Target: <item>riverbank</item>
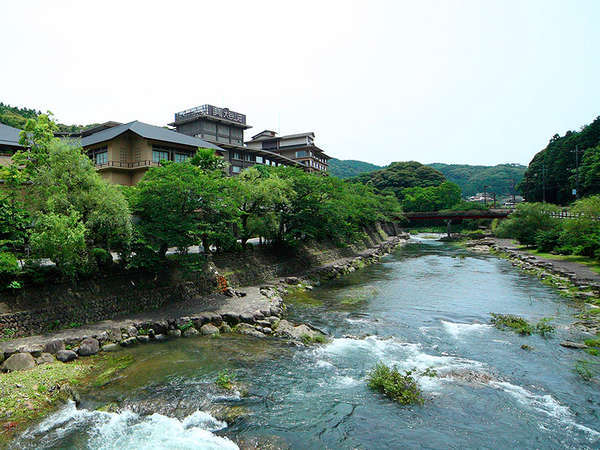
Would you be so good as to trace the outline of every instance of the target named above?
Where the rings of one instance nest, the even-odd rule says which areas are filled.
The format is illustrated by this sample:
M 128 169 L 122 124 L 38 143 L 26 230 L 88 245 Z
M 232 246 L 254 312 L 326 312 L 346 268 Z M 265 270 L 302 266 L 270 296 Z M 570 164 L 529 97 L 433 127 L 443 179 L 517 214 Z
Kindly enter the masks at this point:
M 260 338 L 272 336 L 287 340 L 295 345 L 304 345 L 324 341 L 322 332 L 306 324 L 295 324 L 285 319 L 285 307 L 282 297 L 289 288 L 311 289 L 313 284 L 338 277 L 374 263 L 407 240 L 407 235 L 387 236 L 376 246 L 356 251 L 353 255 L 337 259 L 288 277 L 275 278 L 264 284 L 227 289 L 224 294 L 198 295 L 157 310 L 102 321 L 73 329 L 7 340 L 0 342 L 0 356 L 4 361 L 2 367 L 19 375 L 27 389 L 15 388 L 8 379 L 15 376 L 8 374 L 0 375 L 6 386 L 2 393 L 5 402 L 0 405 L 0 439 L 5 441 L 34 420 L 38 420 L 56 407 L 61 389 L 69 393 L 68 385 L 98 383 L 98 373 L 106 383 L 117 376 L 123 362 L 110 356 L 121 350 L 142 344 L 152 344 L 180 337 L 191 338 L 198 336 L 216 338 L 225 333 L 238 333 Z M 53 376 L 47 377 L 43 384 L 33 383 L 40 373 Z M 39 389 L 50 393 L 48 398 L 40 397 Z M 21 414 L 24 406 L 27 414 Z
M 489 252 L 508 259 L 518 268 L 541 279 L 543 283 L 555 287 L 561 296 L 573 300 L 574 305 L 581 311 L 573 325 L 576 328 L 594 337 L 600 333 L 600 274 L 592 270 L 587 265 L 573 261 L 550 258 L 534 254 L 522 248 L 511 240 L 491 237 L 480 239 L 473 239 L 466 241 L 464 245 L 472 251 Z M 581 342 L 566 342 L 562 343 L 576 348 L 587 349 L 586 345 Z

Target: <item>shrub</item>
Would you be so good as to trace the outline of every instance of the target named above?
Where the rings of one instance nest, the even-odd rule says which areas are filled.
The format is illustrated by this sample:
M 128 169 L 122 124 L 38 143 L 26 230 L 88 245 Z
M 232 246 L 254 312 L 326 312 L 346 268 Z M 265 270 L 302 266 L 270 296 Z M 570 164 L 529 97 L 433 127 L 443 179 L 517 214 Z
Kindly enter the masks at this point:
M 543 318 L 536 324 L 535 331 L 538 335 L 539 334 L 544 337 L 550 334 L 554 333 L 555 329 L 549 322 L 553 319 L 549 318 Z
M 216 385 L 223 389 L 230 390 L 234 388 L 235 374 L 230 373 L 227 369 L 220 371 L 215 381 Z
M 531 335 L 534 330 L 531 324 L 530 324 L 524 319 L 516 315 L 491 313 L 492 318 L 491 321 L 496 327 L 496 328 L 503 329 L 509 328 L 522 335 Z
M 531 246 L 536 244 L 536 234 L 543 231 L 556 230 L 559 226 L 558 220 L 551 217 L 548 213 L 558 210 L 556 206 L 539 203 L 524 203 L 517 206 L 516 210 L 496 228 L 496 233 L 498 237 L 512 238 L 516 239 L 522 244 Z
M 536 248 L 540 251 L 545 252 L 549 252 L 555 249 L 558 245 L 561 234 L 560 230 L 556 228 L 551 228 L 553 229 L 539 231 L 535 235 L 535 242 Z
M 20 268 L 16 257 L 14 254 L 6 252 L 0 252 L 0 288 L 3 288 L 5 284 L 9 283 L 9 281 L 13 277 L 19 272 Z
M 417 404 L 422 405 L 424 401 L 421 391 L 416 381 L 412 375 L 413 371 L 405 371 L 403 375 L 395 366 L 391 368 L 382 363 L 378 363 L 368 376 L 368 387 L 382 393 L 393 400 L 403 405 Z
M 101 269 L 106 269 L 110 267 L 113 263 L 113 258 L 111 253 L 106 250 L 102 248 L 93 248 L 90 253 L 92 258 L 94 259 L 97 265 Z

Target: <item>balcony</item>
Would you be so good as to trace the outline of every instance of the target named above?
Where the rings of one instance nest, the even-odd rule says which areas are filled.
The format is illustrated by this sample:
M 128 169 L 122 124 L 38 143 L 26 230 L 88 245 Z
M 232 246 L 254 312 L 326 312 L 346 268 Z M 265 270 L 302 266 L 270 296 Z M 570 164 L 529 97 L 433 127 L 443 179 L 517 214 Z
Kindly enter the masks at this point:
M 100 164 L 96 163 L 95 166 L 97 170 L 109 168 L 134 169 L 148 167 L 159 167 L 161 163 L 150 160 L 141 160 L 133 162 L 113 161 L 109 161 Z

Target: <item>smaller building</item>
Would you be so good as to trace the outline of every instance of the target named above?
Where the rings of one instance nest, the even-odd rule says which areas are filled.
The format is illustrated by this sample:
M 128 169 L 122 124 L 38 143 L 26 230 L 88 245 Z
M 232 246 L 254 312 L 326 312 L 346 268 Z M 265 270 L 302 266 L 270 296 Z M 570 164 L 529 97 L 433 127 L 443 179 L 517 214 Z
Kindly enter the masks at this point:
M 25 147 L 19 144 L 20 134 L 22 130 L 0 123 L 0 165 L 5 166 L 9 165 L 11 162 L 11 158 L 14 153 L 19 150 L 23 150 Z
M 251 138 L 251 140 L 246 142 L 247 147 L 252 150 L 259 150 L 268 151 L 279 154 L 303 165 L 305 171 L 326 173 L 328 169 L 328 162 L 331 158 L 321 149 L 314 144 L 315 134 L 310 132 L 278 136 L 276 132 L 271 130 L 265 130 Z
M 186 135 L 166 128 L 147 124 L 137 121 L 124 124 L 116 122 L 109 122 L 85 131 L 81 133 L 81 144 L 84 150 L 94 162 L 97 169 L 103 177 L 111 183 L 125 185 L 134 185 L 141 180 L 148 168 L 158 166 L 162 160 L 181 162 L 195 155 L 199 147 L 214 149 L 221 157 L 225 153 L 222 148 L 204 140 Z

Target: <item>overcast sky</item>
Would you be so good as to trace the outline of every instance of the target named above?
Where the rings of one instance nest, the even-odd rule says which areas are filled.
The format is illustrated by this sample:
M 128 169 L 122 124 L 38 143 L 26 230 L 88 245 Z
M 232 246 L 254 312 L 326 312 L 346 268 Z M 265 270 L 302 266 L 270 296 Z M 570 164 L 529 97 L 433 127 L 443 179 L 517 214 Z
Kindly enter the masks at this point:
M 247 138 L 267 127 L 285 134 L 314 130 L 318 145 L 333 157 L 384 164 L 400 160 L 475 164 L 528 163 L 553 135 L 590 123 L 600 112 L 600 0 L 362 1 L 174 1 L 31 1 L 4 1 L 0 6 L 3 39 L 0 69 L 0 102 L 52 111 L 61 123 L 83 123 L 138 120 L 162 126 L 171 121 L 174 112 L 208 102 L 246 114 L 250 128 Z

